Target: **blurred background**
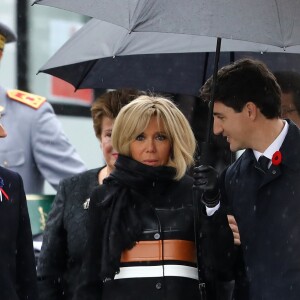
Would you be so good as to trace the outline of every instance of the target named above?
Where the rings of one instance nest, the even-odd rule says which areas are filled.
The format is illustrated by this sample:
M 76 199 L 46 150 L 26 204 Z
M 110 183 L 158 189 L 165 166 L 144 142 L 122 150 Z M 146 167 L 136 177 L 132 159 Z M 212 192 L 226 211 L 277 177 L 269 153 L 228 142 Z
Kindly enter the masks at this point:
M 36 75 L 39 69 L 54 52 L 77 30 L 88 20 L 85 17 L 60 10 L 47 7 L 35 6 L 31 6 L 32 1 L 25 0 L 1 0 L 0 7 L 0 20 L 14 31 L 18 37 L 18 43 L 10 43 L 6 45 L 2 61 L 0 67 L 0 81 L 2 86 L 8 89 L 12 89 L 16 88 L 40 95 L 45 96 L 52 105 L 62 125 L 67 136 L 89 168 L 99 167 L 104 162 L 93 130 L 90 114 L 90 105 L 94 98 L 94 92 L 91 90 L 84 90 L 74 93 L 74 88 L 66 82 L 45 74 Z M 45 191 L 46 195 L 55 193 L 54 189 L 46 182 Z

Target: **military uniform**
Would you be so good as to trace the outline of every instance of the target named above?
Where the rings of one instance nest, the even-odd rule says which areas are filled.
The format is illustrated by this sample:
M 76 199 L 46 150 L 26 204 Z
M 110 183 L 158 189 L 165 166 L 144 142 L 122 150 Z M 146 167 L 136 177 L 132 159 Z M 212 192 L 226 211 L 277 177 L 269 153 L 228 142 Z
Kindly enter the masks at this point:
M 42 97 L 15 90 L 11 91 L 7 91 L 0 87 L 0 104 L 3 108 L 1 121 L 7 132 L 7 137 L 0 142 L 0 165 L 19 173 L 23 179 L 26 194 L 42 194 L 45 178 L 56 190 L 60 180 L 77 173 L 85 171 L 86 167 L 65 135 L 51 105 Z

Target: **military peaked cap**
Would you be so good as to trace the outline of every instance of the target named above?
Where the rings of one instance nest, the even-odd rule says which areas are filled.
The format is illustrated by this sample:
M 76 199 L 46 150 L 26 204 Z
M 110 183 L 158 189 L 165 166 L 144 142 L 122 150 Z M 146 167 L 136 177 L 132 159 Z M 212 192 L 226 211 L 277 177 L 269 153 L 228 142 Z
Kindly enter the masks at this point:
M 17 38 L 14 32 L 8 27 L 2 23 L 0 21 L 0 35 L 4 36 L 6 40 L 5 42 L 8 43 L 13 42 L 17 40 Z

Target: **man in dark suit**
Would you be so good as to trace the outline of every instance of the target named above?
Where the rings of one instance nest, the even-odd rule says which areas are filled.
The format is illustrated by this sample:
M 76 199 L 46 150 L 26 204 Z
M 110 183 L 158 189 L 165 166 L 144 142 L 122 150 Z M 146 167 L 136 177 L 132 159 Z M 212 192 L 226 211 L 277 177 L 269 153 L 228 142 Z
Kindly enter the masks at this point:
M 23 186 L 23 182 L 19 174 L 1 167 L 0 168 L 0 300 L 34 300 L 38 299 L 37 295 L 36 278 L 36 273 L 31 230 L 25 194 Z M 6 132 L 0 123 L 0 138 L 6 137 Z
M 232 151 L 246 149 L 236 162 L 225 171 L 218 180 L 216 171 L 211 166 L 201 166 L 195 169 L 197 181 L 204 191 L 202 200 L 206 205 L 207 218 L 214 229 L 210 237 L 219 248 L 214 250 L 218 255 L 215 270 L 219 277 L 226 278 L 239 275 L 236 279 L 237 294 L 235 299 L 292 300 L 300 299 L 300 175 L 300 131 L 294 123 L 280 118 L 280 88 L 274 76 L 262 62 L 248 59 L 243 59 L 219 70 L 216 81 L 214 110 L 214 134 L 221 134 L 226 137 Z M 233 215 L 238 225 L 241 245 L 234 246 L 233 234 L 224 234 L 231 232 L 225 215 L 229 213 Z M 213 82 L 210 78 L 201 90 L 202 98 L 209 99 Z

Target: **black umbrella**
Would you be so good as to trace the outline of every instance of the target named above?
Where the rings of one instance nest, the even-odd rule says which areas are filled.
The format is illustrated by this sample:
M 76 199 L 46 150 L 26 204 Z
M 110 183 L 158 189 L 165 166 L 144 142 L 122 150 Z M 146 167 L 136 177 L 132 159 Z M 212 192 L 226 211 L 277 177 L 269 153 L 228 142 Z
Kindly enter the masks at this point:
M 122 27 L 130 33 L 164 33 L 214 37 L 217 37 L 216 56 L 213 74 L 217 73 L 221 43 L 221 38 L 259 43 L 275 46 L 290 52 L 300 53 L 300 0 L 229 0 L 225 1 L 221 0 L 111 0 L 87 0 L 83 1 L 69 0 L 37 0 L 32 4 L 39 4 L 51 6 L 87 15 Z M 211 102 L 210 116 L 212 120 L 212 106 Z M 200 47 L 196 52 L 203 52 Z M 212 89 L 212 100 L 215 95 Z M 207 138 L 209 142 L 210 133 Z
M 92 19 L 69 39 L 49 60 L 39 71 L 61 78 L 70 83 L 76 88 L 118 88 L 126 86 L 130 86 L 144 90 L 159 91 L 184 94 L 197 96 L 203 81 L 203 74 L 205 74 L 205 66 L 211 67 L 213 63 L 213 55 L 209 56 L 209 61 L 204 53 L 215 51 L 215 39 L 213 38 L 190 35 L 149 32 L 130 32 L 124 28 L 98 20 Z M 233 41 L 224 39 L 222 51 L 243 51 L 247 50 L 263 52 L 270 51 L 282 51 L 280 48 L 258 44 L 238 41 Z M 208 73 L 213 73 L 211 68 Z M 223 57 L 228 56 L 224 53 Z
M 216 56 L 206 54 L 215 50 L 215 38 L 194 35 L 152 32 L 131 32 L 122 27 L 95 19 L 92 19 L 69 39 L 49 60 L 40 70 L 40 71 L 60 78 L 72 84 L 75 88 L 111 88 L 134 87 L 139 89 L 197 96 L 199 90 L 207 76 L 213 72 L 212 65 L 216 74 L 220 56 L 220 38 L 217 47 Z M 234 40 L 222 39 L 222 58 L 224 64 L 228 63 L 228 51 L 277 52 L 296 52 L 300 49 L 299 45 L 284 50 L 279 47 L 255 43 Z M 212 105 L 210 105 L 209 124 L 205 140 L 209 143 L 211 139 Z M 207 152 L 202 153 L 202 159 L 206 159 Z M 215 56 L 215 64 L 212 62 Z

